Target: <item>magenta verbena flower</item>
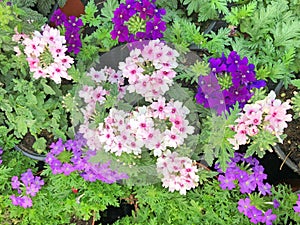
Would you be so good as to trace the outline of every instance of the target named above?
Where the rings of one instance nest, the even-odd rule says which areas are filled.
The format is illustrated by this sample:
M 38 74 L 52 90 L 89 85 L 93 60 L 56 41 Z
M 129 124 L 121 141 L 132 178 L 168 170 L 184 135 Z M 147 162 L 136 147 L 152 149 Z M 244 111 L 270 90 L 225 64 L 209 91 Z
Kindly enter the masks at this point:
M 49 21 L 53 23 L 57 26 L 64 26 L 65 30 L 65 35 L 67 47 L 67 52 L 77 54 L 80 52 L 82 46 L 81 35 L 80 37 L 81 31 L 81 29 L 84 25 L 82 20 L 81 19 L 74 16 L 68 16 L 64 14 L 60 9 L 55 10 L 55 11 Z
M 77 172 L 84 179 L 88 181 L 93 182 L 100 180 L 107 183 L 113 183 L 119 180 L 129 178 L 126 174 L 115 171 L 110 168 L 110 162 L 104 163 L 94 163 L 90 162 L 90 157 L 94 155 L 94 151 L 88 150 L 84 150 L 87 143 L 85 139 L 81 135 L 77 135 L 74 140 L 68 140 L 64 143 L 60 140 L 54 143 L 50 146 L 50 151 L 47 155 L 45 161 L 50 167 L 53 174 L 63 174 L 67 176 L 73 172 Z
M 254 88 L 259 88 L 266 85 L 265 81 L 256 79 L 255 66 L 248 63 L 248 57 L 241 58 L 237 53 L 238 52 L 232 51 L 227 58 L 224 54 L 219 58 L 213 58 L 209 59 L 209 63 L 211 71 L 207 76 L 199 75 L 198 91 L 195 97 L 198 104 L 203 104 L 205 108 L 210 108 L 216 111 L 219 115 L 226 110 L 228 111 L 238 102 L 241 109 L 252 96 L 251 90 Z
M 152 40 L 164 37 L 163 36 L 163 33 L 166 29 L 166 22 L 162 20 L 162 16 L 166 14 L 165 9 L 158 9 L 154 3 L 156 1 L 146 0 L 140 0 L 142 1 L 134 0 L 126 0 L 126 2 L 120 4 L 118 8 L 114 12 L 114 17 L 111 19 L 114 24 L 114 28 L 111 32 L 112 39 L 118 39 L 119 42 L 129 42 L 145 40 Z
M 36 195 L 44 184 L 44 180 L 40 177 L 38 176 L 34 176 L 30 168 L 25 173 L 21 174 L 20 180 L 18 176 L 13 176 L 11 180 L 12 189 L 17 190 L 19 195 L 18 196 L 14 195 L 10 197 L 13 205 L 20 206 L 24 208 L 27 208 L 32 206 L 32 201 L 31 197 L 37 196 Z

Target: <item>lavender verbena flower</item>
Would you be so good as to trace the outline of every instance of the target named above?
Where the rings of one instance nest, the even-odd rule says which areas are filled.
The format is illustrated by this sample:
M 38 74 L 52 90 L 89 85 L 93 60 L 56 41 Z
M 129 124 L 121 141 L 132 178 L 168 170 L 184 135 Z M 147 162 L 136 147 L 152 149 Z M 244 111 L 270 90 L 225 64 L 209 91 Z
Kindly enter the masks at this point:
M 300 194 L 298 194 L 298 201 L 297 199 L 296 204 L 293 208 L 296 213 L 298 213 L 299 217 L 300 215 Z
M 114 171 L 110 168 L 110 163 L 94 163 L 90 162 L 90 158 L 94 156 L 96 152 L 89 150 L 85 152 L 83 150 L 87 143 L 83 136 L 84 135 L 76 135 L 75 140 L 67 140 L 64 144 L 61 139 L 50 145 L 50 151 L 47 155 L 45 161 L 49 165 L 51 169 L 53 174 L 63 174 L 67 176 L 71 174 L 72 172 L 76 172 L 86 180 L 92 182 L 99 180 L 108 183 L 113 183 L 119 180 L 128 178 L 127 174 Z
M 255 206 L 251 204 L 251 200 L 250 198 L 246 198 L 244 199 L 240 199 L 238 203 L 238 208 L 239 212 L 243 214 L 249 218 L 251 222 L 255 224 L 260 223 L 264 223 L 267 225 L 272 225 L 273 223 L 273 221 L 275 221 L 277 217 L 276 215 L 272 213 L 272 209 L 269 209 L 265 211 L 265 212 L 259 209 Z
M 223 189 L 228 189 L 230 190 L 234 188 L 235 183 L 237 183 L 241 193 L 246 193 L 250 194 L 256 190 L 258 190 L 262 196 L 263 195 L 270 194 L 271 186 L 267 183 L 263 183 L 267 176 L 264 172 L 264 168 L 259 164 L 258 160 L 252 157 L 244 158 L 244 155 L 236 152 L 234 158 L 231 158 L 231 162 L 229 163 L 227 168 L 225 172 L 220 169 L 218 165 L 216 167 L 220 174 L 218 178 L 220 182 L 220 187 Z
M 219 115 L 226 110 L 228 111 L 238 102 L 240 108 L 243 108 L 246 103 L 253 95 L 251 91 L 254 88 L 260 88 L 266 85 L 265 81 L 256 79 L 255 66 L 248 63 L 248 59 L 249 58 L 245 57 L 241 59 L 237 52 L 233 51 L 225 58 L 224 52 L 220 58 L 213 58 L 209 59 L 209 64 L 211 71 L 208 76 L 204 76 L 200 75 L 199 80 L 199 87 L 196 96 L 197 103 L 203 104 L 205 108 L 209 108 L 214 109 L 217 113 Z M 216 98 L 216 92 L 207 92 L 207 90 L 203 88 L 203 84 L 201 84 L 202 78 L 208 77 L 217 81 L 215 81 L 220 86 L 220 90 L 216 91 L 222 93 L 217 96 L 217 101 Z
M 13 176 L 11 180 L 12 189 L 17 190 L 20 195 L 18 196 L 14 195 L 10 196 L 13 205 L 20 206 L 24 208 L 27 208 L 32 206 L 32 200 L 29 196 L 35 197 L 38 192 L 44 184 L 44 181 L 38 176 L 34 176 L 30 168 L 25 173 L 21 174 L 21 176 L 20 181 L 17 176 Z
M 152 40 L 163 37 L 163 33 L 166 29 L 166 22 L 162 20 L 162 16 L 166 13 L 165 9 L 158 9 L 154 3 L 156 1 L 146 0 L 140 0 L 142 1 L 134 0 L 126 0 L 126 2 L 120 4 L 118 8 L 114 12 L 114 17 L 111 19 L 114 24 L 114 28 L 111 32 L 112 39 L 118 39 L 119 42 L 129 42 L 145 40 Z

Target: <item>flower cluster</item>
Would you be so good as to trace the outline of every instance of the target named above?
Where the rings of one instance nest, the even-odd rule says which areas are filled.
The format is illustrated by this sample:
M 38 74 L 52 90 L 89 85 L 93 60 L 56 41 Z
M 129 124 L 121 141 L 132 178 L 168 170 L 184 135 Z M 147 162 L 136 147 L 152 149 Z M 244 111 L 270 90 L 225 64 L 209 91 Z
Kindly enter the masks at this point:
M 296 204 L 293 208 L 296 213 L 298 213 L 299 217 L 300 215 L 300 194 L 298 194 L 298 198 L 296 202 Z
M 196 95 L 197 103 L 205 105 L 203 107 L 214 109 L 219 114 L 226 110 L 228 110 L 232 107 L 238 102 L 241 109 L 252 96 L 251 89 L 256 88 L 262 87 L 266 85 L 265 81 L 256 79 L 255 66 L 252 64 L 248 64 L 248 59 L 245 57 L 241 59 L 239 55 L 233 50 L 226 59 L 223 53 L 221 58 L 211 58 L 209 61 L 211 71 L 208 75 L 199 77 L 199 82 L 198 91 Z
M 277 137 L 280 142 L 283 142 L 279 135 L 282 135 L 284 130 L 287 126 L 287 122 L 292 121 L 292 114 L 287 114 L 287 110 L 291 108 L 291 107 L 288 101 L 283 103 L 279 99 L 275 99 L 276 95 L 274 91 L 271 91 L 268 96 L 264 99 L 256 102 L 252 104 L 245 104 L 243 111 L 235 122 L 238 123 L 231 128 L 236 132 L 234 138 L 228 139 L 230 143 L 234 145 L 234 149 L 238 149 L 240 145 L 245 145 L 251 136 L 257 135 L 260 129 L 265 130 L 273 134 Z
M 65 29 L 65 35 L 66 41 L 68 48 L 67 50 L 70 54 L 72 51 L 75 55 L 79 53 L 82 46 L 82 44 L 80 36 L 80 30 L 83 25 L 83 23 L 81 19 L 76 17 L 77 16 L 71 16 L 67 17 L 61 10 L 62 9 L 57 9 L 53 14 L 51 18 L 50 17 L 50 22 L 54 23 L 57 26 L 61 26 L 63 25 Z
M 260 165 L 258 160 L 252 157 L 244 158 L 244 154 L 239 153 L 235 153 L 234 158 L 231 158 L 231 162 L 228 163 L 228 167 L 224 173 L 217 164 L 216 168 L 220 174 L 217 179 L 220 181 L 220 186 L 224 191 L 225 189 L 232 190 L 238 185 L 241 193 L 249 195 L 258 190 L 260 195 L 271 195 L 271 185 L 263 181 L 268 177 L 264 172 L 264 168 Z M 272 209 L 268 209 L 267 211 L 263 211 L 259 209 L 254 205 L 250 205 L 251 201 L 249 197 L 245 199 L 241 199 L 238 203 L 238 210 L 245 215 L 250 218 L 251 222 L 256 224 L 260 222 L 268 224 L 272 224 L 272 221 L 276 219 L 276 215 L 272 214 Z M 279 202 L 275 199 L 271 204 L 275 208 L 279 207 Z M 269 203 L 262 202 L 264 207 L 268 205 Z
M 235 153 L 235 157 L 231 158 L 231 162 L 229 163 L 227 168 L 225 172 L 223 171 L 217 166 L 218 172 L 223 173 L 218 176 L 218 180 L 220 181 L 220 185 L 223 190 L 227 189 L 230 190 L 234 189 L 238 183 L 241 193 L 246 193 L 250 194 L 257 188 L 261 195 L 271 194 L 271 185 L 267 183 L 264 184 L 264 180 L 268 177 L 264 172 L 264 168 L 260 165 L 258 160 L 252 157 L 244 158 L 244 155 L 239 153 Z
M 171 101 L 166 103 L 164 98 L 160 98 L 149 106 L 138 107 L 134 111 L 128 112 L 114 108 L 110 109 L 109 115 L 105 118 L 104 123 L 100 123 L 96 129 L 91 129 L 88 123 L 84 124 L 80 126 L 80 131 L 88 141 L 87 145 L 94 150 L 103 148 L 107 152 L 115 153 L 118 156 L 124 153 L 140 155 L 143 147 L 153 151 L 154 156 L 159 156 L 169 147 L 175 148 L 183 144 L 186 137 L 193 133 L 194 129 L 186 119 L 186 116 L 190 111 L 178 101 Z
M 34 197 L 44 184 L 44 181 L 38 176 L 34 176 L 30 168 L 26 172 L 21 175 L 20 181 L 17 176 L 13 176 L 11 180 L 11 184 L 13 189 L 17 190 L 20 195 L 19 196 L 13 195 L 10 197 L 12 201 L 12 204 L 17 206 L 18 205 L 24 208 L 27 208 L 32 206 L 32 200 L 30 196 Z
M 74 172 L 78 172 L 83 179 L 91 182 L 95 182 L 96 180 L 100 180 L 106 183 L 113 183 L 119 180 L 129 178 L 126 174 L 113 171 L 110 167 L 110 162 L 104 163 L 93 163 L 89 161 L 91 157 L 95 155 L 95 152 L 90 150 L 84 152 L 83 150 L 86 145 L 86 140 L 79 135 L 73 140 L 67 140 L 64 144 L 61 139 L 56 142 L 51 144 L 50 148 L 51 148 L 50 152 L 47 155 L 45 161 L 49 165 L 52 170 L 53 174 L 63 174 L 67 176 Z
M 174 69 L 178 66 L 176 59 L 179 55 L 177 51 L 171 48 L 158 40 L 151 40 L 144 45 L 142 49 L 136 48 L 130 52 L 130 56 L 126 58 L 125 62 L 119 62 L 119 68 L 121 71 L 123 76 L 128 79 L 128 92 L 135 92 L 142 95 L 147 101 L 151 101 L 152 99 L 156 99 L 165 93 L 173 83 L 173 78 L 175 77 L 176 73 Z
M 110 91 L 102 87 L 108 87 L 108 84 L 117 85 L 118 91 L 118 99 L 121 99 L 124 95 L 126 91 L 126 87 L 124 84 L 124 79 L 120 71 L 116 71 L 109 67 L 105 67 L 99 71 L 92 68 L 90 70 L 86 75 L 92 79 L 95 82 L 96 86 L 95 88 L 91 86 L 85 85 L 83 87 L 79 92 L 79 96 L 83 99 L 87 106 L 82 110 L 84 117 L 84 123 L 88 122 L 90 118 L 94 113 L 96 108 L 96 104 L 102 104 L 106 101 L 106 96 L 110 94 Z
M 65 45 L 66 40 L 64 36 L 61 36 L 59 30 L 46 25 L 42 29 L 42 33 L 35 31 L 32 38 L 26 37 L 22 43 L 25 47 L 24 51 L 27 57 L 27 60 L 29 64 L 30 70 L 33 74 L 33 78 L 37 79 L 41 77 L 52 79 L 56 83 L 61 83 L 61 78 L 64 78 L 70 80 L 72 76 L 68 76 L 67 69 L 70 68 L 74 61 L 71 57 L 67 56 L 65 53 L 67 49 Z
M 189 157 L 180 157 L 178 153 L 167 150 L 157 159 L 157 172 L 163 176 L 162 180 L 163 184 L 163 187 L 169 188 L 169 191 L 174 192 L 175 190 L 180 192 L 180 194 L 185 195 L 187 190 L 189 190 L 198 186 L 199 178 L 197 174 L 198 170 L 196 165 L 192 161 Z
M 254 205 L 251 205 L 251 200 L 250 198 L 246 198 L 244 199 L 240 199 L 238 203 L 238 209 L 240 213 L 242 213 L 249 218 L 252 223 L 256 224 L 260 223 L 264 223 L 267 225 L 272 225 L 273 223 L 273 221 L 275 221 L 277 217 L 275 213 L 274 215 L 272 212 L 272 209 L 269 209 L 265 211 L 263 211 L 259 209 Z M 279 202 L 275 200 L 272 202 L 274 208 L 278 208 L 279 206 Z
M 118 38 L 118 42 L 130 42 L 144 40 L 152 40 L 164 37 L 163 36 L 163 33 L 166 29 L 166 22 L 162 21 L 162 16 L 166 13 L 165 9 L 158 9 L 155 4 L 155 0 L 140 0 L 142 1 L 134 0 L 126 0 L 126 3 L 121 3 L 119 7 L 114 11 L 114 16 L 112 20 L 114 24 L 114 28 L 111 32 L 112 39 Z

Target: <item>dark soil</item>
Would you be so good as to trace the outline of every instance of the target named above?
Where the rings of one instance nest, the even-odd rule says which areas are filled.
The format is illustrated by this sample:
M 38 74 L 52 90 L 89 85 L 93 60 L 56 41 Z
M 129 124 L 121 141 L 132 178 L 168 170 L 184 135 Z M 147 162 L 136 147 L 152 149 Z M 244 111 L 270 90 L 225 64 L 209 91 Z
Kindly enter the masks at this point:
M 296 164 L 299 169 L 300 167 L 300 134 L 299 130 L 300 126 L 300 118 L 296 119 L 293 119 L 290 123 L 289 121 L 288 126 L 284 132 L 287 136 L 284 140 L 283 142 L 284 143 L 279 145 L 286 155 L 288 157 Z M 293 97 L 293 92 L 297 90 L 297 88 L 293 86 L 289 86 L 288 90 L 283 88 L 280 92 L 280 96 L 277 97 L 279 97 L 284 101 Z M 290 111 L 288 112 L 294 116 L 294 114 L 292 110 L 288 110 Z

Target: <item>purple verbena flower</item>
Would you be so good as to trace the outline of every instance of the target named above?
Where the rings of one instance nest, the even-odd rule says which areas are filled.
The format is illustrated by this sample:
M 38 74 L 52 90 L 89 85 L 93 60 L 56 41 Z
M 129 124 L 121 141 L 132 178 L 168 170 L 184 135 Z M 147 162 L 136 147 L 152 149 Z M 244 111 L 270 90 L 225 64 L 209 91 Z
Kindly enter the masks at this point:
M 144 0 L 139 1 L 137 0 L 126 0 L 125 4 L 121 3 L 118 8 L 114 12 L 114 16 L 112 20 L 114 27 L 110 34 L 111 34 L 112 39 L 118 39 L 119 42 L 130 42 L 146 40 L 152 40 L 164 37 L 163 36 L 163 33 L 166 29 L 166 23 L 162 20 L 162 16 L 166 14 L 165 9 L 158 9 L 154 3 L 156 1 Z

